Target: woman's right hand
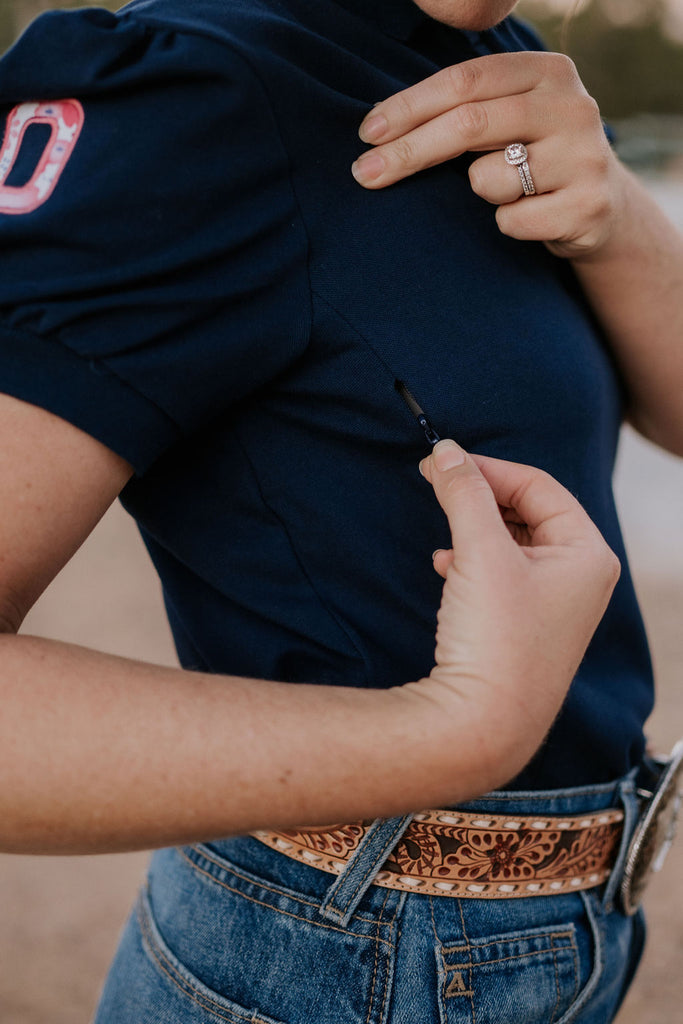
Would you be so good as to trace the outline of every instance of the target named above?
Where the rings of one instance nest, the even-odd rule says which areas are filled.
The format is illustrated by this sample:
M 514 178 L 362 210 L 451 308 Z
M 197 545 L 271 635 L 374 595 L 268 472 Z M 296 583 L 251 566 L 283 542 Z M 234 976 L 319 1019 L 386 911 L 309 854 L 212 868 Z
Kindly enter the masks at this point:
M 451 440 L 441 441 L 419 467 L 449 519 L 453 550 L 436 552 L 433 564 L 445 580 L 436 636 L 435 665 L 429 677 L 409 686 L 409 690 L 435 702 L 453 728 L 453 740 L 457 745 L 459 728 L 465 728 L 477 751 L 472 764 L 473 792 L 502 785 L 520 771 L 541 744 L 561 706 L 591 638 L 604 613 L 620 573 L 620 563 L 577 500 L 549 474 L 532 467 L 466 453 Z

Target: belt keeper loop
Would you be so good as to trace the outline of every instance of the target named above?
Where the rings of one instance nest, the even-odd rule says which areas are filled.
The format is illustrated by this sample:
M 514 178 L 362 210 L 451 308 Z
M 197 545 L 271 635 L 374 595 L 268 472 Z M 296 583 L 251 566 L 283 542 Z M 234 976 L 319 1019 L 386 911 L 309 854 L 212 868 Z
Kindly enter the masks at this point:
M 639 811 L 635 777 L 637 770 L 633 770 L 619 785 L 618 794 L 624 813 L 623 828 L 616 861 L 606 884 L 602 902 L 605 913 L 611 913 L 615 905 L 615 897 L 619 889 L 631 840 L 639 815 Z
M 329 888 L 321 905 L 320 915 L 344 927 L 348 925 L 356 909 L 388 855 L 402 837 L 412 820 L 413 814 L 387 819 L 376 819 L 370 827 L 351 858 L 340 874 Z

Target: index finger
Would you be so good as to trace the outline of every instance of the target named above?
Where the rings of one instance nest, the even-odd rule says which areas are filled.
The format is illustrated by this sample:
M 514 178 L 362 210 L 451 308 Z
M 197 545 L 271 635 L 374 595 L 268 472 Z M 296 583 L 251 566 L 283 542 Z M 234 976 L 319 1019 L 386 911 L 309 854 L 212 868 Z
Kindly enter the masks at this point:
M 448 67 L 377 104 L 368 114 L 360 126 L 359 133 L 361 140 L 370 144 L 392 140 L 462 103 L 485 100 L 527 92 L 538 86 L 544 77 L 542 67 L 547 56 L 544 52 L 526 51 L 515 53 L 494 54 L 476 58 Z
M 567 545 L 602 538 L 601 534 L 579 502 L 567 489 L 552 476 L 544 471 L 528 465 L 509 462 L 482 455 L 471 455 L 493 491 L 499 505 L 513 509 L 533 534 L 533 545 Z

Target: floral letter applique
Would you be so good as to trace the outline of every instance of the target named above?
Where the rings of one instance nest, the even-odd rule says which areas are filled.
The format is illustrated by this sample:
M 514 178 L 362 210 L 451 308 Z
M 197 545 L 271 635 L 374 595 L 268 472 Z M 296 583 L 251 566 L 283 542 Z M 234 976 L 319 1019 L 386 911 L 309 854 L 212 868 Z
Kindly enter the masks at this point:
M 27 214 L 37 209 L 51 196 L 72 154 L 84 122 L 83 108 L 77 100 L 67 100 L 27 102 L 14 108 L 9 115 L 4 139 L 0 155 L 0 214 Z M 16 162 L 27 129 L 33 125 L 46 125 L 52 130 L 30 179 L 25 184 L 16 187 L 5 184 Z

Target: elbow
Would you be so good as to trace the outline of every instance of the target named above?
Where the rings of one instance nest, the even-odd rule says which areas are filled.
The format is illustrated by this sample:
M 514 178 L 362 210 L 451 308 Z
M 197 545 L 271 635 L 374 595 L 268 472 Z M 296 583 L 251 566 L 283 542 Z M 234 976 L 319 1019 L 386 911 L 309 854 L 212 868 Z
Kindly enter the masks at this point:
M 660 417 L 649 416 L 641 410 L 631 408 L 625 420 L 635 431 L 647 440 L 673 455 L 683 458 L 683 422 L 668 423 Z
M 4 593 L 0 595 L 0 635 L 7 634 L 18 634 L 26 614 L 21 605 L 11 593 Z

